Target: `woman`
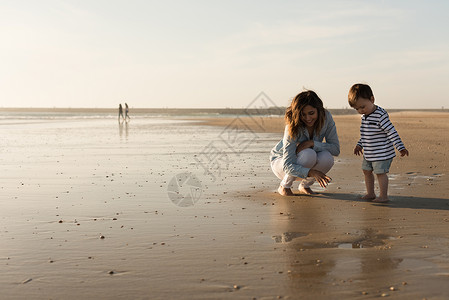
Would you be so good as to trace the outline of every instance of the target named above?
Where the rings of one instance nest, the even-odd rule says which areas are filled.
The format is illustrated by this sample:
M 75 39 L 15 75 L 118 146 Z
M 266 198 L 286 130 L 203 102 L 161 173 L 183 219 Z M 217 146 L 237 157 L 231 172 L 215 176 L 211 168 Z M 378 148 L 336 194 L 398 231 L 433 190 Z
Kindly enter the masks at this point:
M 324 109 L 322 101 L 314 91 L 304 91 L 297 95 L 292 101 L 290 106 L 286 109 L 285 118 L 286 125 L 283 139 L 271 150 L 271 166 L 274 173 L 281 181 L 278 191 L 281 195 L 288 196 L 294 195 L 291 188 L 294 181 L 302 179 L 299 188 L 299 192 L 303 194 L 314 194 L 310 187 L 317 180 L 321 187 L 326 187 L 331 180 L 326 174 L 332 167 L 334 163 L 333 156 L 338 156 L 340 152 L 340 147 L 336 127 L 330 112 Z

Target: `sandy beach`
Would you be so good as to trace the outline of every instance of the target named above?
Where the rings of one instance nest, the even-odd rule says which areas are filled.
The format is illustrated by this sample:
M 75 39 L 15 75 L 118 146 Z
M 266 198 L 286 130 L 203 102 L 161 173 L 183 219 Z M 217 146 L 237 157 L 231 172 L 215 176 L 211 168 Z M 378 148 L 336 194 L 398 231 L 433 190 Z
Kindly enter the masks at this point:
M 115 118 L 41 118 L 0 120 L 3 135 L 0 160 L 1 175 L 0 250 L 2 299 L 369 299 L 381 297 L 396 299 L 447 299 L 449 295 L 449 191 L 448 184 L 449 112 L 391 112 L 391 119 L 410 153 L 408 158 L 395 157 L 390 173 L 390 204 L 377 204 L 358 200 L 364 189 L 361 159 L 351 154 L 359 135 L 360 115 L 335 115 L 342 151 L 329 175 L 334 179 L 326 190 L 313 186 L 320 195 L 283 197 L 275 193 L 279 183 L 269 168 L 269 151 L 282 136 L 283 120 L 278 117 L 219 117 L 190 120 L 183 118 L 132 118 L 130 123 L 118 124 Z

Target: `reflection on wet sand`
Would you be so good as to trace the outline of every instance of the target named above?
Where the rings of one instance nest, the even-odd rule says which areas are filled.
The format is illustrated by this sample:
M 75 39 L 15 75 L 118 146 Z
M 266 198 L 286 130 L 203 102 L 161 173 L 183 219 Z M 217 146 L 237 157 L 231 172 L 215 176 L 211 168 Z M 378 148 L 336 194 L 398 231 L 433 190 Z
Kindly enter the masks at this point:
M 307 295 L 315 294 L 318 296 L 339 294 L 349 296 L 368 294 L 380 296 L 387 293 L 394 280 L 395 271 L 401 262 L 402 258 L 395 258 L 395 253 L 389 244 L 392 240 L 389 234 L 369 226 L 373 224 L 373 219 L 363 213 L 334 212 L 335 206 L 327 206 L 326 202 L 331 200 L 315 197 L 296 197 L 291 201 L 279 201 L 280 209 L 289 218 L 281 222 L 273 217 L 274 226 L 279 235 L 272 236 L 275 242 L 285 244 L 290 279 L 288 283 L 289 293 L 295 295 L 303 293 L 307 290 Z M 349 293 L 348 285 L 352 288 Z
M 125 136 L 126 140 L 128 138 L 129 128 L 128 122 L 119 122 L 119 135 L 121 139 L 123 135 L 123 130 L 125 127 Z

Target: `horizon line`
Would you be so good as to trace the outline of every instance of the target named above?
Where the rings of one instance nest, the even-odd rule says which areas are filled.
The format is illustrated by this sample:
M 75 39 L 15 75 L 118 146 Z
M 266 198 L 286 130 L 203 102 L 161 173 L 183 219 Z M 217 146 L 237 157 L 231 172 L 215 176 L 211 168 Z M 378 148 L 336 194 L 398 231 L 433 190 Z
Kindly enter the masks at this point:
M 273 106 L 271 107 L 243 107 L 239 108 L 231 107 L 208 107 L 198 108 L 176 107 L 130 107 L 130 109 L 137 110 L 269 110 L 284 109 L 288 106 Z M 112 111 L 118 110 L 118 108 L 108 107 L 0 107 L 0 110 L 65 110 L 114 110 Z M 383 108 L 393 110 L 408 110 L 437 111 L 449 111 L 449 108 L 442 107 L 440 108 L 396 108 L 392 107 L 388 108 L 383 106 Z M 325 107 L 325 109 L 334 110 L 354 110 L 350 107 L 342 107 L 338 108 L 332 107 Z

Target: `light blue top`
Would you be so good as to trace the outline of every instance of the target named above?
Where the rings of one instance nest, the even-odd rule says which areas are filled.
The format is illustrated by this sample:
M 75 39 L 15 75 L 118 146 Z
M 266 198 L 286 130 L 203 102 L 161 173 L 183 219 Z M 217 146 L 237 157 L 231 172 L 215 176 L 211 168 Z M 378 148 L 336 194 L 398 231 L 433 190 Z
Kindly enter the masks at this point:
M 310 140 L 308 131 L 304 128 L 299 132 L 297 137 L 292 139 L 288 133 L 288 126 L 285 126 L 283 139 L 271 150 L 270 161 L 274 161 L 275 159 L 282 158 L 283 160 L 283 169 L 286 174 L 297 177 L 306 178 L 310 169 L 297 164 L 297 160 L 296 149 L 298 144 L 305 141 Z M 327 150 L 332 155 L 337 157 L 340 153 L 340 146 L 335 123 L 329 111 L 325 110 L 325 122 L 319 134 L 313 136 L 314 145 L 313 149 L 317 152 Z

